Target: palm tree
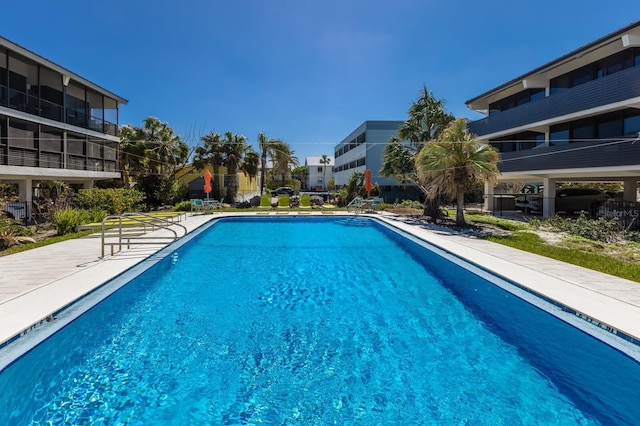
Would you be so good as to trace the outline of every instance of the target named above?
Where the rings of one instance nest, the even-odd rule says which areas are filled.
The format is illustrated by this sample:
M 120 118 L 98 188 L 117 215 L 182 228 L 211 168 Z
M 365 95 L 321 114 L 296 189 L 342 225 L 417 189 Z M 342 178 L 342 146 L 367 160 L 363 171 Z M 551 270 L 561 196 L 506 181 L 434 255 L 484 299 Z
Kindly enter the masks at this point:
M 216 200 L 221 198 L 220 190 L 219 177 L 220 176 L 219 169 L 222 164 L 221 135 L 212 131 L 208 134 L 201 137 L 203 145 L 196 148 L 193 164 L 198 170 L 202 170 L 207 164 L 212 166 L 213 172 L 213 183 L 212 187 L 213 191 L 213 196 Z
M 258 135 L 258 140 L 260 152 L 260 165 L 261 169 L 260 181 L 261 188 L 260 189 L 260 195 L 263 195 L 266 183 L 266 175 L 267 159 L 269 151 L 269 142 L 270 142 L 264 134 L 261 131 Z
M 244 136 L 226 132 L 223 137 L 219 133 L 210 132 L 209 134 L 202 137 L 203 146 L 196 148 L 195 155 L 193 163 L 196 168 L 201 170 L 207 165 L 212 165 L 214 172 L 214 182 L 219 176 L 219 167 L 223 166 L 227 168 L 227 191 L 225 196 L 225 200 L 230 203 L 234 203 L 238 188 L 237 173 L 242 172 L 252 178 L 256 176 L 260 159 L 258 155 L 247 142 Z M 214 196 L 219 198 L 222 194 L 215 194 L 219 187 L 215 185 L 214 192 Z
M 392 137 L 386 146 L 383 158 L 383 166 L 379 173 L 386 178 L 394 177 L 398 183 L 411 183 L 417 186 L 425 197 L 424 214 L 436 220 L 442 215 L 435 198 L 430 198 L 428 189 L 421 183 L 416 170 L 415 159 L 418 152 L 430 141 L 437 137 L 440 133 L 450 122 L 454 120 L 454 116 L 444 110 L 444 100 L 437 100 L 424 85 L 418 97 L 408 109 L 408 118 L 398 129 L 398 137 Z M 403 144 L 402 140 L 409 142 Z
M 421 150 L 425 143 L 437 137 L 455 118 L 452 114 L 446 112 L 444 108 L 444 100 L 435 98 L 432 92 L 427 89 L 425 84 L 418 97 L 412 104 L 408 111 L 408 118 L 399 129 L 398 136 L 402 139 L 409 140 L 416 152 Z
M 244 159 L 243 171 L 246 176 L 248 176 L 250 181 L 258 175 L 258 169 L 260 165 L 261 161 L 260 155 L 256 152 L 249 146 L 248 150 L 245 152 Z
M 298 159 L 294 156 L 294 152 L 286 142 L 279 140 L 273 140 L 270 144 L 270 154 L 273 164 L 272 172 L 274 177 L 276 176 L 280 176 L 283 183 L 291 174 L 291 168 L 299 165 Z
M 322 157 L 319 162 L 321 163 L 319 164 L 323 164 L 323 190 L 327 191 L 325 179 L 326 166 L 330 164 L 331 160 L 326 154 L 323 154 Z
M 242 166 L 244 153 L 247 148 L 246 138 L 242 136 L 228 132 L 226 132 L 223 139 L 221 141 L 221 147 L 222 163 L 227 169 L 227 188 L 226 197 L 228 202 L 233 203 L 235 200 L 235 196 L 238 187 L 237 178 L 238 171 Z
M 134 180 L 137 188 L 145 193 L 147 206 L 153 207 L 166 203 L 173 202 L 173 198 L 177 195 L 175 181 L 175 174 L 184 167 L 189 160 L 190 152 L 189 148 L 166 122 L 161 121 L 154 117 L 148 117 L 143 120 L 143 127 L 138 127 L 127 125 L 123 126 L 120 133 L 120 169 L 122 173 L 122 184 L 127 189 Z
M 416 167 L 421 182 L 428 189 L 430 198 L 435 198 L 438 194 L 443 193 L 456 199 L 456 226 L 465 226 L 464 211 L 464 194 L 473 182 L 487 180 L 494 181 L 499 173 L 497 166 L 499 155 L 496 149 L 487 144 L 482 144 L 477 141 L 476 136 L 468 132 L 465 119 L 457 119 L 441 132 L 436 141 L 425 145 L 416 157 Z

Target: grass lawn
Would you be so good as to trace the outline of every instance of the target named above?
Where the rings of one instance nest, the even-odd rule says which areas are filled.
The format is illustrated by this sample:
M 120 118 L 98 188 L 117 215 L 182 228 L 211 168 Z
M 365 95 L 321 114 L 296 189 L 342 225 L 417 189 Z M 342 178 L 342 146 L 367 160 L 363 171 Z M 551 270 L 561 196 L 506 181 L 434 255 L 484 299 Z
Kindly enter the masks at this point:
M 512 232 L 509 236 L 495 235 L 485 237 L 487 240 L 522 250 L 558 260 L 633 281 L 640 282 L 640 244 L 629 241 L 608 244 L 577 237 L 558 235 L 557 241 L 551 244 L 544 240 L 531 225 L 522 222 L 485 215 L 465 215 L 466 219 L 476 223 L 486 223 Z

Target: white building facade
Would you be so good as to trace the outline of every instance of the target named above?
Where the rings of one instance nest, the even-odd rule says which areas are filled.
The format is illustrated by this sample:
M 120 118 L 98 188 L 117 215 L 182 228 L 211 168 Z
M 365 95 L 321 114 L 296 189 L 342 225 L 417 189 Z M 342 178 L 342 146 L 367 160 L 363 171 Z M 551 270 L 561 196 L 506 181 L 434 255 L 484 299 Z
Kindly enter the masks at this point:
M 305 165 L 307 173 L 307 177 L 306 188 L 310 191 L 327 191 L 327 182 L 331 180 L 334 176 L 334 166 L 335 158 L 332 156 L 311 156 L 305 158 Z

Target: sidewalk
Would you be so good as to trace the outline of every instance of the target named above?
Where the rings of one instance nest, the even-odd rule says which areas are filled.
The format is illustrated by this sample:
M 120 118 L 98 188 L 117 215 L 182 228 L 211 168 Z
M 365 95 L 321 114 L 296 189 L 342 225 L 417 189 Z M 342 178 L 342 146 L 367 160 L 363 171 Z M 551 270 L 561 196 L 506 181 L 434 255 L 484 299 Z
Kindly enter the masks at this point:
M 640 341 L 640 284 L 493 243 L 453 233 L 405 217 L 379 214 L 373 216 L 505 278 L 559 303 Z M 44 323 L 47 317 L 152 255 L 164 246 L 160 245 L 133 247 L 112 257 L 100 258 L 100 239 L 87 237 L 67 241 L 7 256 L 0 257 L 0 344 L 30 329 L 33 325 Z M 232 215 L 257 215 L 253 212 L 244 214 L 189 215 L 186 221 L 179 222 L 191 232 L 213 218 Z

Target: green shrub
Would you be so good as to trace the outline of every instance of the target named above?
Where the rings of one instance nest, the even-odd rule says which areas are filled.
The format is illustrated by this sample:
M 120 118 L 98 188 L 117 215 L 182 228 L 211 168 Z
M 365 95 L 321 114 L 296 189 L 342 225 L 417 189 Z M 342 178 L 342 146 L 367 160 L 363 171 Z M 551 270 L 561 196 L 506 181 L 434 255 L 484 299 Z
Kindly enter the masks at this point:
M 568 233 L 571 235 L 577 236 L 594 241 L 598 241 L 608 243 L 620 240 L 624 238 L 624 232 L 620 231 L 617 217 L 609 219 L 603 217 L 592 219 L 588 218 L 583 212 L 575 219 L 569 218 L 563 218 L 555 216 L 547 220 L 546 224 L 559 231 Z
M 92 223 L 101 222 L 108 215 L 107 211 L 98 207 L 94 207 L 88 210 L 84 210 L 86 214 L 85 215 L 85 220 L 81 223 Z
M 398 204 L 398 207 L 408 208 L 423 209 L 423 205 L 420 201 L 412 200 L 401 200 L 403 201 Z
M 179 212 L 182 211 L 191 211 L 191 202 L 189 201 L 183 201 L 178 203 L 173 207 L 173 211 Z
M 63 235 L 77 231 L 78 227 L 81 223 L 89 222 L 89 214 L 86 210 L 70 208 L 66 208 L 58 211 L 53 215 L 54 222 L 58 235 Z
M 112 188 L 100 189 L 102 188 L 95 188 L 91 189 L 80 189 L 77 195 L 78 201 L 80 207 L 89 210 L 96 208 L 103 210 L 111 214 L 118 214 L 135 211 L 140 209 L 144 196 L 142 192 L 134 189 Z

